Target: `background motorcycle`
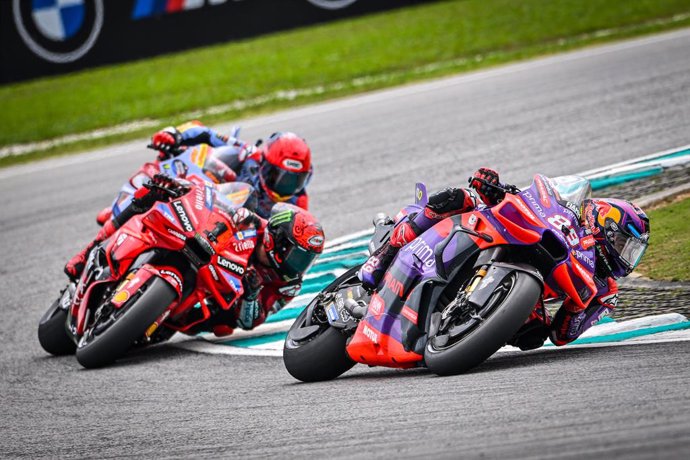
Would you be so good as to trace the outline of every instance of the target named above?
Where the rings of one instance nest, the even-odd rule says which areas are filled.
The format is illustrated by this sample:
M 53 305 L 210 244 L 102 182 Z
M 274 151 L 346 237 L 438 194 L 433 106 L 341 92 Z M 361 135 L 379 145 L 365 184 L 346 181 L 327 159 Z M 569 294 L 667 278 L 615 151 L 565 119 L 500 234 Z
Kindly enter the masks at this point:
M 206 144 L 201 144 L 172 152 L 173 157 L 165 160 L 144 163 L 123 185 L 111 205 L 98 213 L 97 222 L 101 225 L 113 216 L 117 215 L 130 204 L 135 191 L 155 175 L 161 173 L 178 178 L 201 181 L 211 184 L 234 182 L 237 177 L 232 168 L 237 165 L 228 165 L 218 159 L 224 150 L 235 147 L 224 147 L 214 148 Z M 252 210 L 256 207 L 254 189 L 250 184 L 242 183 L 243 185 L 237 188 L 238 194 L 242 188 L 246 194 L 245 207 Z M 233 132 L 233 136 L 237 135 L 239 128 L 235 128 Z M 156 150 L 153 145 L 149 145 L 148 148 Z
M 366 292 L 356 275 L 359 266 L 350 269 L 331 284 L 308 305 L 290 329 L 284 345 L 284 364 L 291 375 L 302 381 L 317 381 L 335 378 L 358 363 L 399 368 L 426 366 L 433 372 L 442 375 L 461 373 L 483 362 L 509 340 L 531 315 L 550 321 L 542 300 L 568 296 L 582 307 L 597 292 L 593 282 L 594 260 L 593 238 L 577 225 L 581 201 L 592 192 L 586 179 L 573 176 L 551 179 L 537 174 L 531 187 L 521 192 L 513 186 L 505 187 L 506 198 L 498 205 L 446 218 L 400 249 L 375 292 Z M 379 219 L 370 246 L 370 253 L 387 241 L 394 224 L 390 219 Z M 417 184 L 416 205 L 407 208 L 404 213 L 419 211 L 427 203 L 424 184 Z
M 209 318 L 214 312 L 205 299 L 210 296 L 214 301 L 214 307 L 229 311 L 243 294 L 242 279 L 256 240 L 256 230 L 236 232 L 231 222 L 231 215 L 242 203 L 233 199 L 235 184 L 224 184 L 215 188 L 207 184 L 187 182 L 188 191 L 168 190 L 149 183 L 142 185 L 148 188 L 158 188 L 171 196 L 171 202 L 157 202 L 148 212 L 131 218 L 108 239 L 96 246 L 89 254 L 85 268 L 78 282 L 69 284 L 40 320 L 38 338 L 43 348 L 53 355 L 75 354 L 79 363 L 88 368 L 104 366 L 121 357 L 134 344 L 144 344 L 166 340 L 177 331 L 186 332 Z

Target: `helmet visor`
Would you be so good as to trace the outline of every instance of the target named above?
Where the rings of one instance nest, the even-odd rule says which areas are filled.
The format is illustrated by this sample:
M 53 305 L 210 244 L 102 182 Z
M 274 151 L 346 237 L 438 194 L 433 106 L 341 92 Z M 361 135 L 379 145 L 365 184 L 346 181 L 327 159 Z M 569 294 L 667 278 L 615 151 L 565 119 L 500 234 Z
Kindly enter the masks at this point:
M 303 189 L 309 175 L 309 172 L 297 172 L 287 171 L 267 162 L 262 165 L 260 171 L 261 177 L 265 186 L 273 192 L 283 197 L 290 197 Z
M 295 246 L 289 250 L 280 265 L 280 269 L 284 279 L 289 280 L 295 279 L 302 276 L 309 268 L 317 257 L 317 254 L 307 250 L 298 246 Z
M 646 239 L 641 238 L 623 231 L 619 229 L 620 230 L 614 232 L 613 239 L 611 242 L 614 248 L 620 256 L 620 259 L 627 265 L 629 272 L 635 269 L 641 260 L 648 246 Z

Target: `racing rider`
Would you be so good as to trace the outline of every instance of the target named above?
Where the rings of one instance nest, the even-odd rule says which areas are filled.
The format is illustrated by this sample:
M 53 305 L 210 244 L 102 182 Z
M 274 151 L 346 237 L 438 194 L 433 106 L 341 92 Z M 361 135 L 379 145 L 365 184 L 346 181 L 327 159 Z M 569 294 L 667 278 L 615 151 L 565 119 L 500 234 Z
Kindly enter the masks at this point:
M 574 340 L 603 317 L 611 313 L 618 303 L 618 288 L 615 280 L 629 275 L 640 262 L 648 243 L 650 227 L 648 216 L 638 207 L 626 200 L 605 199 L 586 199 L 583 204 L 579 223 L 584 229 L 585 234 L 593 238 L 596 253 L 594 279 L 598 292 L 584 309 L 567 297 L 549 325 L 547 319 L 541 318 L 536 309 L 509 343 L 524 350 L 541 347 L 548 336 L 555 345 L 562 346 Z M 429 197 L 428 203 L 423 210 L 404 219 L 400 217 L 388 243 L 379 248 L 365 263 L 358 273 L 364 287 L 371 289 L 375 288 L 398 250 L 439 221 L 452 215 L 472 211 L 478 206 L 492 206 L 498 204 L 505 195 L 504 188 L 510 188 L 499 183 L 498 173 L 488 168 L 480 168 L 469 180 L 470 188 L 447 188 Z
M 177 127 L 168 127 L 152 135 L 152 146 L 159 151 L 159 159 L 166 159 L 182 148 L 204 143 L 221 150 L 216 152 L 217 158 L 227 164 L 236 174 L 236 180 L 251 184 L 257 191 L 258 204 L 257 213 L 263 217 L 267 217 L 273 204 L 283 201 L 308 210 L 308 197 L 305 189 L 312 175 L 311 152 L 305 140 L 292 132 L 276 132 L 269 137 L 264 147 L 258 147 L 219 133 L 197 121 L 193 121 Z
M 245 208 L 238 209 L 231 217 L 236 231 L 257 231 L 257 243 L 250 259 L 250 267 L 242 278 L 245 292 L 238 309 L 226 311 L 213 307 L 211 299 L 205 299 L 208 305 L 216 314 L 196 328 L 194 332 L 208 331 L 220 336 L 231 334 L 234 327 L 251 329 L 264 322 L 267 316 L 280 310 L 299 293 L 303 276 L 314 260 L 323 251 L 324 235 L 321 225 L 308 211 L 290 204 L 280 203 L 273 207 L 268 220 L 263 219 Z M 177 191 L 184 190 L 186 181 L 159 174 L 150 180 L 151 187 L 142 187 L 137 190 L 131 204 L 116 217 L 106 222 L 92 242 L 70 260 L 65 267 L 65 272 L 71 280 L 76 281 L 84 269 L 88 255 L 95 245 L 105 240 L 133 216 L 148 211 L 156 201 L 167 201 L 170 195 L 165 190 Z

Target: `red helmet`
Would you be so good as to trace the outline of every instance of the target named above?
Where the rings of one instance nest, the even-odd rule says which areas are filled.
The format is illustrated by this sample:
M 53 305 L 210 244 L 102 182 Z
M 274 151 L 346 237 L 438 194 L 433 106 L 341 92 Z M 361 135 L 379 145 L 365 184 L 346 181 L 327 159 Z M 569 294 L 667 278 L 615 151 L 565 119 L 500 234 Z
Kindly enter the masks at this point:
M 309 268 L 318 255 L 323 251 L 325 239 L 322 227 L 311 213 L 299 207 L 285 203 L 277 203 L 272 209 L 264 235 L 263 244 L 269 261 L 273 267 L 286 282 L 300 278 Z
M 283 133 L 279 132 L 271 135 L 268 140 L 265 151 L 264 158 L 259 171 L 260 179 L 263 188 L 268 193 L 272 200 L 278 202 L 287 200 L 304 188 L 311 174 L 312 169 L 311 162 L 311 152 L 305 141 L 294 133 L 288 132 Z

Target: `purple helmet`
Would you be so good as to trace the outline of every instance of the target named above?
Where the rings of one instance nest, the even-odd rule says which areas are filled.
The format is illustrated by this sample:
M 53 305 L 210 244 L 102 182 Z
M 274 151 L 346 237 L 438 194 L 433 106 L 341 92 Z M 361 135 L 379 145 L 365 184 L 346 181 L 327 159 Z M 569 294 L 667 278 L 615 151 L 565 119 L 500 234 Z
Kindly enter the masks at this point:
M 615 199 L 605 198 L 586 200 L 584 208 L 584 217 L 585 225 L 591 230 L 596 242 L 597 259 L 603 262 L 596 267 L 603 269 L 616 279 L 626 276 L 632 272 L 639 263 L 648 245 L 650 227 L 647 215 L 638 207 L 631 202 Z

